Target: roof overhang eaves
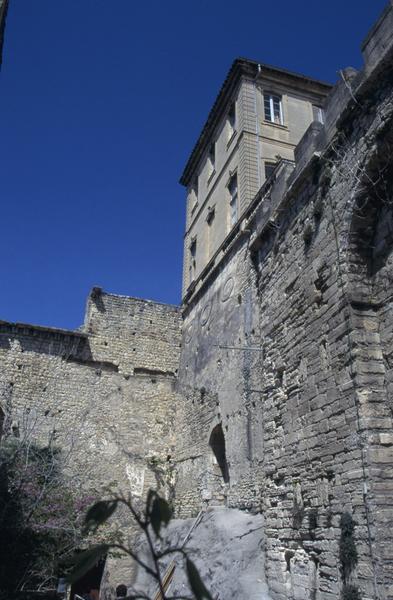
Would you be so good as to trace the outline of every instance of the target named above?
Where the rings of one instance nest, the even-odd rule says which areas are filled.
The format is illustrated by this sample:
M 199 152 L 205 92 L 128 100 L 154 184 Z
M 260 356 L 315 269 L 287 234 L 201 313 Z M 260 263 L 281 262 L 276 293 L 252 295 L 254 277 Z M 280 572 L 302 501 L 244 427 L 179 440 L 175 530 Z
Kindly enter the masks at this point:
M 255 75 L 253 67 L 250 62 L 243 59 L 236 59 L 232 64 L 213 105 L 200 135 L 192 151 L 179 181 L 182 185 L 187 186 L 192 178 L 194 169 L 200 158 L 211 135 L 219 121 L 226 105 L 227 100 L 233 92 L 242 75 Z
M 194 171 L 198 164 L 215 129 L 228 105 L 228 101 L 233 93 L 242 76 L 254 78 L 259 74 L 264 72 L 273 76 L 280 77 L 285 76 L 297 83 L 301 81 L 316 92 L 326 97 L 333 86 L 329 83 L 324 82 L 304 75 L 256 61 L 244 58 L 236 58 L 232 64 L 222 86 L 210 111 L 207 120 L 186 164 L 179 182 L 184 186 L 188 186 L 194 175 Z

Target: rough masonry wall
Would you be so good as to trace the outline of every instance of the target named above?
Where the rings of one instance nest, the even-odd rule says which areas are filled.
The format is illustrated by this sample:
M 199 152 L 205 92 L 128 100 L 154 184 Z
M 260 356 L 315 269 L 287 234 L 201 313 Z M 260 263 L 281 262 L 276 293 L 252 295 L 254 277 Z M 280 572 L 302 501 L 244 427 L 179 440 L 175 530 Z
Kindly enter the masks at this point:
M 207 283 L 204 291 L 184 313 L 183 343 L 179 373 L 179 393 L 181 397 L 177 412 L 177 457 L 178 479 L 176 488 L 179 511 L 183 515 L 196 514 L 204 503 L 216 504 L 225 500 L 228 505 L 246 508 L 259 506 L 258 466 L 262 452 L 261 418 L 255 406 L 255 391 L 259 386 L 257 370 L 261 352 L 254 348 L 259 346 L 257 298 L 254 284 L 255 272 L 247 257 L 247 236 L 243 236 L 220 265 L 220 271 Z M 230 483 L 225 485 L 220 477 L 215 475 L 215 460 L 209 444 L 209 439 L 214 426 L 222 424 L 226 445 L 226 458 L 229 466 Z M 216 481 L 216 486 L 212 485 L 212 479 Z
M 393 275 L 391 255 L 393 122 L 392 53 L 351 79 L 334 90 L 327 111 L 326 129 L 313 125 L 297 152 L 297 166 L 277 202 L 269 189 L 220 264 L 185 309 L 184 344 L 178 381 L 183 398 L 178 411 L 178 508 L 182 514 L 194 514 L 204 502 L 262 510 L 265 516 L 266 570 L 272 598 L 329 600 L 349 597 L 353 585 L 362 599 L 393 599 L 392 546 L 393 507 L 391 365 L 392 302 L 390 289 Z M 209 445 L 210 432 L 220 423 L 223 428 L 230 483 L 219 481 L 219 488 L 213 489 L 205 471 L 215 465 Z M 340 549 L 348 521 L 355 525 L 351 539 L 356 549 L 350 569 Z M 393 10 L 389 8 L 375 34 L 392 24 Z M 388 52 L 387 36 L 379 52 Z
M 267 579 L 273 600 L 334 600 L 357 589 L 362 600 L 393 599 L 393 508 L 392 359 L 393 201 L 393 121 L 392 56 L 393 0 L 364 45 L 365 69 L 360 74 L 348 69 L 327 103 L 325 127 L 313 123 L 295 150 L 296 168 L 282 162 L 275 174 L 276 182 L 267 181 L 222 252 L 222 256 L 183 310 L 184 323 L 178 380 L 175 384 L 180 348 L 180 316 L 178 308 L 109 294 L 95 288 L 89 298 L 85 326 L 77 333 L 0 322 L 0 402 L 8 424 L 18 430 L 33 422 L 35 438 L 44 442 L 53 430 L 65 456 L 65 466 L 77 485 L 91 492 L 115 480 L 118 486 L 142 497 L 150 486 L 160 485 L 168 495 L 174 494 L 178 517 L 195 516 L 202 507 L 221 505 L 263 513 Z M 348 532 L 353 551 L 350 565 L 339 547 Z M 246 194 L 247 204 L 255 181 L 255 167 Z M 252 115 L 251 96 L 243 99 Z
M 171 306 L 106 294 L 96 288 L 89 299 L 85 332 L 71 332 L 5 323 L 0 323 L 0 400 L 2 410 L 20 430 L 32 426 L 32 439 L 45 443 L 53 430 L 64 459 L 64 468 L 77 493 L 101 495 L 104 487 L 111 485 L 114 492 L 120 490 L 142 497 L 150 487 L 159 487 L 167 494 L 171 494 L 170 483 L 174 445 L 173 427 L 175 402 L 174 395 L 174 376 L 178 363 L 180 322 L 178 309 Z M 120 577 L 117 567 L 112 576 Z M 123 525 L 126 531 L 129 524 L 127 520 Z

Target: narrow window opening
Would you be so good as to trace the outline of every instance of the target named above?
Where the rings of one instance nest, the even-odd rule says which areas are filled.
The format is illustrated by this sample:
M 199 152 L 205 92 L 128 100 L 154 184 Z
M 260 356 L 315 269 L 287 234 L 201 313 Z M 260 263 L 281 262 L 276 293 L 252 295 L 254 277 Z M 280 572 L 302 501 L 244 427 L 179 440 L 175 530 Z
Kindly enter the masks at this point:
M 236 103 L 234 102 L 231 106 L 229 111 L 227 120 L 228 126 L 228 140 L 230 140 L 236 129 Z
M 265 120 L 273 123 L 283 125 L 282 100 L 281 96 L 273 94 L 266 93 L 264 96 L 264 110 Z
M 193 182 L 191 186 L 190 193 L 190 204 L 191 212 L 193 212 L 198 204 L 198 178 L 196 178 Z
M 234 174 L 231 178 L 228 185 L 228 189 L 230 197 L 230 225 L 231 227 L 237 222 L 238 218 L 238 189 L 237 174 Z
M 208 176 L 211 176 L 215 170 L 215 162 L 216 158 L 215 153 L 215 143 L 212 143 L 210 147 L 208 156 L 210 165 L 210 175 Z
M 221 424 L 218 424 L 213 430 L 210 436 L 209 445 L 213 453 L 221 472 L 222 477 L 224 482 L 227 483 L 229 482 L 229 471 L 227 462 L 226 458 L 225 439 Z
M 313 114 L 313 120 L 322 123 L 320 124 L 324 124 L 325 121 L 324 116 L 324 111 L 321 107 L 314 105 L 312 106 Z
M 207 226 L 207 260 L 209 260 L 212 255 L 213 250 L 214 236 L 214 229 L 215 211 L 215 207 L 210 207 L 209 205 L 206 218 Z
M 276 167 L 276 164 L 278 163 L 272 162 L 265 162 L 265 178 L 266 180 L 270 178 L 272 175 Z
M 196 259 L 197 241 L 195 237 L 191 242 L 190 244 L 189 251 L 190 256 L 189 273 L 189 284 L 190 284 L 194 281 L 195 277 L 196 269 Z

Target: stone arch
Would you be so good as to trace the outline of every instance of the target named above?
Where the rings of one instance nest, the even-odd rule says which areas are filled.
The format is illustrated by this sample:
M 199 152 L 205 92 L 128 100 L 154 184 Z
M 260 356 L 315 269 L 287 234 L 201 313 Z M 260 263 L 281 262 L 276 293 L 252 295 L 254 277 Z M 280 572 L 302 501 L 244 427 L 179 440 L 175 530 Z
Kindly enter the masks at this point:
M 210 435 L 209 440 L 209 445 L 221 473 L 222 478 L 225 483 L 229 483 L 229 470 L 227 461 L 226 454 L 225 438 L 221 423 L 218 423 L 213 429 Z
M 393 456 L 388 444 L 393 441 L 393 347 L 391 342 L 393 329 L 393 164 L 391 159 L 393 152 L 393 129 L 390 125 L 377 135 L 374 149 L 367 163 L 358 173 L 357 194 L 353 205 L 348 236 L 347 269 L 348 278 L 346 285 L 349 313 L 351 361 L 359 428 L 358 432 L 362 440 L 362 468 L 365 474 L 367 493 L 364 497 L 364 507 L 356 507 L 358 517 L 366 522 L 369 532 L 368 545 L 374 571 L 374 581 L 381 580 L 387 567 L 385 560 L 380 554 L 382 547 L 393 544 L 393 535 L 380 516 L 378 489 L 392 479 L 391 475 L 385 476 L 387 465 L 392 466 Z M 393 514 L 393 496 L 386 496 L 383 501 L 384 514 Z M 373 560 L 373 556 L 379 556 L 379 560 Z
M 347 270 L 348 268 L 347 295 L 353 320 L 351 327 L 358 346 L 355 353 L 358 359 L 368 364 L 368 369 L 375 374 L 372 388 L 379 387 L 385 405 L 390 407 L 389 411 L 393 416 L 393 348 L 391 342 L 393 326 L 393 162 L 391 158 L 393 154 L 393 125 L 385 127 L 376 138 L 375 147 L 367 163 L 358 174 L 358 192 L 353 206 L 348 238 Z M 365 390 L 367 398 L 370 393 Z
M 348 274 L 348 288 L 350 300 L 356 303 L 380 304 L 381 297 L 379 288 L 383 277 L 390 277 L 386 271 L 393 248 L 393 165 L 391 158 L 393 151 L 393 128 L 384 135 L 380 135 L 375 149 L 366 166 L 362 168 L 358 174 L 358 192 L 353 205 L 348 240 L 348 254 L 347 258 Z
M 203 498 L 209 504 L 213 506 L 226 506 L 229 483 L 229 466 L 227 461 L 224 432 L 221 423 L 216 423 L 211 430 L 206 440 L 206 446 L 205 465 L 203 481 Z

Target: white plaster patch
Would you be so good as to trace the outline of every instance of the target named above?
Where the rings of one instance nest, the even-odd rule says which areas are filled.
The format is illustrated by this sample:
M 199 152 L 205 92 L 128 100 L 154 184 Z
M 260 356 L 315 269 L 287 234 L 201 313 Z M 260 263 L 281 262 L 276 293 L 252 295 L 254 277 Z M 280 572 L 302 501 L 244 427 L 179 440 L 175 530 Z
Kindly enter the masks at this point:
M 21 342 L 17 339 L 12 339 L 10 338 L 8 339 L 9 343 L 11 352 L 21 352 L 22 350 Z
M 130 490 L 132 495 L 138 497 L 142 497 L 143 493 L 144 482 L 145 470 L 137 467 L 135 465 L 127 464 L 126 467 L 126 472 L 127 478 L 129 482 Z

